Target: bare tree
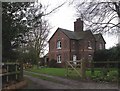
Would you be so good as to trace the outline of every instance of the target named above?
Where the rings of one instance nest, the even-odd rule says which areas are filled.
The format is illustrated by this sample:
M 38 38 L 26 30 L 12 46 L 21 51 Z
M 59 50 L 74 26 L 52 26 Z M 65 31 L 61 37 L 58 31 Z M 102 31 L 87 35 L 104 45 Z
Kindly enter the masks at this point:
M 84 22 L 86 29 L 90 29 L 94 32 L 99 32 L 103 33 L 107 32 L 112 33 L 114 32 L 115 33 L 119 31 L 120 25 L 119 18 L 120 20 L 120 1 L 118 2 L 97 2 L 96 0 L 96 2 L 93 0 L 90 1 L 92 2 L 84 2 L 84 1 L 80 3 L 79 2 L 76 6 L 77 12 L 77 16 L 83 19 L 84 21 Z
M 24 22 L 25 22 L 28 27 L 29 32 L 25 33 L 24 37 L 24 41 L 25 40 L 27 41 L 23 44 L 22 49 L 24 48 L 24 52 L 26 50 L 28 50 L 29 53 L 29 49 L 32 49 L 30 48 L 34 49 L 34 50 L 36 57 L 37 65 L 39 62 L 39 58 L 43 56 L 45 51 L 46 51 L 47 41 L 50 30 L 52 28 L 48 22 L 49 21 L 45 18 L 46 16 L 51 14 L 54 13 L 54 12 L 65 4 L 65 2 L 61 4 L 55 8 L 48 12 L 46 12 L 49 7 L 47 5 L 46 7 L 41 4 L 42 3 L 35 2 L 34 4 L 33 2 L 29 8 L 27 8 L 26 16 L 23 21 Z

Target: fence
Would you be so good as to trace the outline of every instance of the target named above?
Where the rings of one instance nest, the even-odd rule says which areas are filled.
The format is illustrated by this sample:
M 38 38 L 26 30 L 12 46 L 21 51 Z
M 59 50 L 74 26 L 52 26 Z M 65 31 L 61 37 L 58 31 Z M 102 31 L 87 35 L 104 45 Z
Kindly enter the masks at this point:
M 16 84 L 16 83 L 21 81 L 23 78 L 23 67 L 22 63 L 14 62 L 4 62 L 6 63 L 2 63 L 2 67 L 0 75 L 2 78 L 2 88 L 5 88 L 9 86 L 9 85 Z
M 105 71 L 108 72 L 111 68 L 113 69 L 114 68 L 114 69 L 119 69 L 120 61 L 98 61 L 98 62 L 92 62 L 91 64 L 93 65 L 91 66 L 91 74 L 94 75 L 94 71 L 96 67 L 103 69 Z M 119 70 L 117 70 L 118 72 Z M 120 75 L 118 74 L 118 75 Z M 120 76 L 119 77 L 120 77 Z
M 85 61 L 83 60 L 78 60 L 76 61 L 66 61 L 66 67 L 67 71 L 67 75 L 68 77 L 69 73 L 68 71 L 72 69 L 75 70 L 76 73 L 83 79 L 84 79 L 86 75 L 85 74 L 85 68 L 86 70 Z M 79 69 L 78 70 L 78 68 L 79 68 Z
M 95 74 L 96 68 L 98 68 L 94 66 L 97 64 L 98 66 L 98 64 L 102 66 L 100 67 L 99 65 L 99 70 L 101 74 L 107 75 L 107 73 L 111 70 L 111 66 L 113 70 L 114 68 L 116 71 L 120 71 L 120 70 L 116 70 L 118 67 L 120 62 L 118 61 L 105 61 L 107 62 L 103 61 L 97 62 L 92 61 L 89 63 L 88 63 L 84 60 L 78 60 L 76 61 L 67 61 L 66 63 L 67 75 L 69 75 L 68 71 L 69 71 L 70 68 L 74 70 L 75 70 L 76 73 L 83 79 L 87 77 L 86 73 L 88 73 L 85 71 L 88 71 L 89 68 L 89 70 L 90 71 L 92 76 L 96 75 Z M 90 67 L 88 68 L 87 66 L 85 65 L 90 64 Z M 118 74 L 118 77 L 120 77 L 120 74 Z

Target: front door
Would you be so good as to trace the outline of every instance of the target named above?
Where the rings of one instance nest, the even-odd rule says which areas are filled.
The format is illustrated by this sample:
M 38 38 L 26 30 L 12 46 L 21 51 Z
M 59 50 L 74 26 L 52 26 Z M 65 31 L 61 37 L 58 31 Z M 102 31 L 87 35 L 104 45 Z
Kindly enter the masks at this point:
M 73 55 L 73 63 L 76 64 L 77 57 L 75 56 L 77 55 Z

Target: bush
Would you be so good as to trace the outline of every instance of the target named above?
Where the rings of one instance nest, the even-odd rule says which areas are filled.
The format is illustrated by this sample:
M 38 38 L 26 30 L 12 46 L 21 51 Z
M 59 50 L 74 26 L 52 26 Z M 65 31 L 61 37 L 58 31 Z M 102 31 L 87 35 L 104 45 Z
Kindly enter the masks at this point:
M 57 61 L 55 59 L 51 59 L 53 60 L 50 60 L 48 66 L 51 67 L 56 68 L 57 66 Z
M 100 61 L 105 61 L 103 62 L 108 61 L 120 61 L 120 55 L 119 57 L 120 53 L 120 45 L 116 45 L 116 46 L 109 49 L 99 50 L 94 53 L 94 55 L 93 59 L 95 62 Z M 103 63 L 99 64 L 95 64 L 95 67 L 105 67 L 106 64 L 101 64 Z M 115 63 L 111 63 L 110 65 L 109 63 L 110 67 L 116 67 L 119 65 Z

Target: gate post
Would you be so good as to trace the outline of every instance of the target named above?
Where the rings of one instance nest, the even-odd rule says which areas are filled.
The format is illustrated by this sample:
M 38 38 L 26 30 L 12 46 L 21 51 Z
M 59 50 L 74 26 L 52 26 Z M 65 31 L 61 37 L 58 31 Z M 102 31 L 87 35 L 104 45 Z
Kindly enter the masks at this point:
M 20 64 L 20 79 L 23 79 L 23 62 L 21 60 L 19 66 Z
M 86 77 L 86 63 L 84 59 L 82 59 L 81 62 L 81 75 L 82 79 L 85 79 Z

